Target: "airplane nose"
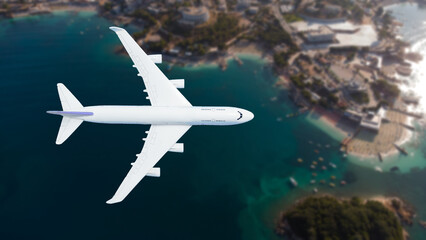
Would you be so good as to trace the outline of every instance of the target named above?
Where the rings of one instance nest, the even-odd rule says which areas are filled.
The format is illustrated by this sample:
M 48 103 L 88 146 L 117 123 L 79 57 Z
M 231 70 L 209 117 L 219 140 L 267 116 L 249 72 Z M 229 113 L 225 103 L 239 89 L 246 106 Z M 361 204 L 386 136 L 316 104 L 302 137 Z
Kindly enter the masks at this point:
M 252 112 L 248 111 L 247 110 L 245 115 L 246 115 L 247 122 L 252 120 L 254 118 L 254 114 Z

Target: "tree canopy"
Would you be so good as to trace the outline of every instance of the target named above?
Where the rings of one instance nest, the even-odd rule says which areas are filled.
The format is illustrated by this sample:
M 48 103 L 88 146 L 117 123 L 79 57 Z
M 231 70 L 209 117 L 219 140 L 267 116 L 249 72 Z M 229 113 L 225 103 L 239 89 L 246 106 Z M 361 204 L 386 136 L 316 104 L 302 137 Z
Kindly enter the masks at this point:
M 310 197 L 299 203 L 283 215 L 282 222 L 287 221 L 292 231 L 299 237 L 303 239 L 332 240 L 344 239 L 351 240 L 403 240 L 402 228 L 394 213 L 387 209 L 381 203 L 374 201 L 368 201 L 364 204 L 360 199 L 355 197 L 350 200 L 340 201 L 332 197 L 327 196 L 323 197 Z

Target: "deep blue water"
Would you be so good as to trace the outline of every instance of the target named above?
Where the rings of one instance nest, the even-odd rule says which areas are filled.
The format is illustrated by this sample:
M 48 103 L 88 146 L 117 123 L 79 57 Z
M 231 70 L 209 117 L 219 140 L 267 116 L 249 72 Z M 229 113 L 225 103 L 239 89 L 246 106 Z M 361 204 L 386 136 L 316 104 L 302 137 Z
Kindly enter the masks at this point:
M 425 208 L 420 204 L 424 199 L 426 186 L 421 184 L 409 189 L 424 175 L 381 175 L 368 169 L 351 165 L 337 151 L 339 143 L 301 117 L 286 120 L 285 115 L 296 110 L 286 97 L 280 102 L 270 101 L 279 91 L 272 86 L 276 79 L 268 65 L 256 58 L 244 57 L 243 67 L 230 60 L 228 69 L 224 73 L 216 66 L 188 67 L 174 67 L 172 71 L 164 71 L 169 78 L 186 78 L 186 89 L 181 91 L 193 105 L 235 106 L 251 110 L 255 115 L 255 119 L 246 124 L 226 127 L 193 127 L 181 140 L 185 145 L 185 154 L 168 153 L 158 164 L 162 171 L 161 178 L 145 178 L 121 204 L 110 205 L 104 204 L 114 193 L 125 176 L 143 145 L 142 139 L 148 126 L 126 125 L 108 125 L 85 123 L 61 146 L 54 145 L 60 122 L 60 117 L 45 114 L 45 110 L 60 110 L 60 104 L 55 83 L 63 82 L 84 105 L 119 104 L 148 104 L 142 91 L 144 87 L 128 56 L 114 55 L 114 47 L 121 44 L 115 34 L 107 28 L 111 25 L 107 20 L 86 13 L 74 14 L 61 12 L 46 16 L 0 21 L 0 94 L 2 102 L 0 152 L 0 239 L 110 239 L 125 238 L 154 239 L 269 239 L 274 237 L 273 226 L 278 212 L 299 197 L 310 194 L 311 162 L 321 156 L 339 166 L 337 170 L 318 171 L 318 179 L 328 179 L 333 175 L 340 179 L 347 168 L 357 174 L 359 181 L 344 188 L 331 189 L 325 186 L 317 186 L 321 192 L 329 192 L 344 196 L 382 194 L 396 192 L 408 196 L 425 216 Z M 291 189 L 288 182 L 289 175 L 299 180 L 300 189 Z M 332 145 L 328 150 L 315 144 Z M 306 161 L 302 164 L 296 163 L 299 156 Z M 278 122 L 277 117 L 283 117 L 284 121 Z M 320 154 L 315 153 L 313 149 L 319 149 Z M 399 184 L 391 184 L 395 178 Z

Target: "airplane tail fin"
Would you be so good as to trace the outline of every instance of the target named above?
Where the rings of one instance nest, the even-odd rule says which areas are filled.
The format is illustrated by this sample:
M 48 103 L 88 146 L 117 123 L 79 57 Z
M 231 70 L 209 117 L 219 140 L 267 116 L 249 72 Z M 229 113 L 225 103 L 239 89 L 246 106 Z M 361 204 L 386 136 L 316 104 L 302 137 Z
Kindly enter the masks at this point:
M 84 109 L 82 105 L 77 99 L 62 83 L 58 83 L 57 86 L 60 99 L 62 107 L 64 111 L 72 111 Z
M 68 138 L 69 138 L 74 131 L 80 126 L 83 120 L 73 117 L 84 115 L 89 115 L 94 113 L 80 111 L 84 109 L 84 108 L 80 102 L 77 99 L 62 83 L 58 83 L 57 86 L 60 99 L 63 111 L 48 111 L 48 113 L 53 114 L 62 115 L 63 117 L 56 140 L 56 144 L 60 145 Z

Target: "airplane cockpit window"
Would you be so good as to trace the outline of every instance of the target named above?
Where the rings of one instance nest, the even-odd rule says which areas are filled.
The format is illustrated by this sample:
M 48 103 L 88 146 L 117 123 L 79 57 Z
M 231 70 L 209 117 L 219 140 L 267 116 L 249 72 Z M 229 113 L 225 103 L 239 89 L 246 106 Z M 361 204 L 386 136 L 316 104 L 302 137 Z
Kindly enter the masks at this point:
M 239 110 L 238 112 L 240 116 L 236 119 L 239 120 L 243 117 L 243 115 Z

